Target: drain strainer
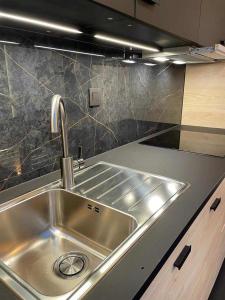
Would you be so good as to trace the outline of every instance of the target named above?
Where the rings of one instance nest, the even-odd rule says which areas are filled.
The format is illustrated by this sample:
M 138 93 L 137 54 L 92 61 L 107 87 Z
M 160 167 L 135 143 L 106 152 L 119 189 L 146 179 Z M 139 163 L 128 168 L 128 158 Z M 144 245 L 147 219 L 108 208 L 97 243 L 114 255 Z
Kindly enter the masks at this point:
M 60 257 L 57 260 L 54 265 L 54 270 L 58 276 L 69 279 L 81 275 L 82 272 L 86 269 L 87 265 L 87 257 L 84 255 L 80 253 L 74 252 L 70 252 Z

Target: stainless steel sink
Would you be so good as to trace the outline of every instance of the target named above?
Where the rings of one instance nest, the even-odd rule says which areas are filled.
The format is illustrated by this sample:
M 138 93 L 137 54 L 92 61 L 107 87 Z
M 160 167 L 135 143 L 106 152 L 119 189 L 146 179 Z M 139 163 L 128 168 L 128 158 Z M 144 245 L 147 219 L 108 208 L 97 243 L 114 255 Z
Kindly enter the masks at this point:
M 5 210 L 0 213 L 0 257 L 3 263 L 19 276 L 23 280 L 41 294 L 49 296 L 58 296 L 67 293 L 79 284 L 117 247 L 124 241 L 137 226 L 137 224 L 134 218 L 125 214 L 90 200 L 63 190 L 56 189 L 48 191 L 17 204 Z M 53 271 L 55 265 L 61 266 L 56 261 L 61 257 L 66 258 L 68 255 L 71 259 L 71 252 L 73 257 L 81 257 L 81 261 L 84 265 L 79 272 L 73 272 L 73 265 L 69 266 L 71 270 L 68 269 L 68 274 L 59 270 Z M 71 279 L 65 282 L 65 278 Z M 69 264 L 74 262 L 67 261 Z
M 146 231 L 152 224 L 173 202 L 189 185 L 172 179 L 130 169 L 102 162 L 76 173 L 75 179 L 75 188 L 70 191 L 62 190 L 60 180 L 0 205 L 0 279 L 23 299 L 39 299 L 44 300 L 55 299 L 60 300 L 71 299 L 80 299 L 109 271 Z

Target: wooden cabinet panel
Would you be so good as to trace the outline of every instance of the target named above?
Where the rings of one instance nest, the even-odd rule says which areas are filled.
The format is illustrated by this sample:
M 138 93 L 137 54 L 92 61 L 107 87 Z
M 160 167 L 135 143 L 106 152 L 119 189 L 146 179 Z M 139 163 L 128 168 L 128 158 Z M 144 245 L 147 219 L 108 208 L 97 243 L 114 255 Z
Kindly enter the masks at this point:
M 183 105 L 182 118 L 182 124 L 185 125 L 199 126 L 225 129 L 225 83 L 224 79 L 225 75 L 225 63 L 217 63 L 215 64 L 209 64 L 189 65 L 186 67 L 186 71 L 184 93 Z
M 212 45 L 216 43 L 220 43 L 221 40 L 225 40 L 225 1 L 223 0 L 202 0 L 201 16 L 200 20 L 199 39 L 199 44 L 206 46 L 208 46 Z
M 210 199 L 203 210 L 194 222 L 174 251 L 169 258 L 162 269 L 156 277 L 143 296 L 141 300 L 178 300 L 182 299 L 189 300 L 207 300 L 224 259 L 225 251 L 225 235 L 224 231 L 225 221 L 225 179 Z M 180 270 L 174 267 L 174 263 L 181 252 L 185 245 L 191 245 L 192 248 L 190 253 Z M 215 211 L 210 209 L 216 198 L 221 198 L 221 202 Z
M 164 30 L 186 39 L 196 42 L 198 41 L 198 34 L 200 15 L 201 0 L 164 0 L 160 0 L 160 5 L 150 5 L 142 0 L 136 0 L 136 15 L 137 19 L 141 20 Z
M 201 269 L 200 276 L 198 276 L 196 281 L 197 287 L 196 292 L 193 299 L 208 300 L 209 295 L 212 289 L 214 284 L 223 262 L 225 254 L 225 234 L 224 230 L 225 222 L 225 180 L 223 182 L 215 193 L 210 200 L 210 204 L 215 201 L 216 198 L 221 198 L 221 202 L 216 211 L 211 211 L 208 208 L 208 216 L 207 218 L 208 222 L 205 229 L 207 244 L 207 249 Z
M 209 153 L 213 155 L 219 156 L 223 157 L 225 152 L 225 137 L 223 134 L 219 134 L 204 132 L 188 131 L 182 130 L 180 134 L 180 148 L 184 151 L 200 153 L 208 154 Z
M 134 16 L 135 4 L 135 0 L 100 0 L 96 0 L 94 1 L 104 5 L 119 11 L 123 13 L 127 14 L 131 16 Z

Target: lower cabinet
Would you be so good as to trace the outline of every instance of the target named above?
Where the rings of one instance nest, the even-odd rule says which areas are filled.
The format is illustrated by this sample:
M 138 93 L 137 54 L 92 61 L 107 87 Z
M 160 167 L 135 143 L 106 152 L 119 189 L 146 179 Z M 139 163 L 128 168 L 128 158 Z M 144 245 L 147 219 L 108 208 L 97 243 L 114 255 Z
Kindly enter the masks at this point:
M 217 189 L 176 248 L 142 297 L 142 300 L 207 300 L 223 262 L 225 255 L 225 178 Z

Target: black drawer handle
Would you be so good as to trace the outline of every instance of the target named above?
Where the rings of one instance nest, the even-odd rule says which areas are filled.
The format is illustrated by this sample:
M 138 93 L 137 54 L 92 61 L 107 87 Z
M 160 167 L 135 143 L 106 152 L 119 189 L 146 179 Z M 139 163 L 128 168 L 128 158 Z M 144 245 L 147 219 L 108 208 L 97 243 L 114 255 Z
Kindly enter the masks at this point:
M 174 267 L 178 268 L 180 270 L 182 267 L 184 263 L 189 255 L 191 251 L 191 246 L 187 246 L 187 244 L 183 249 L 178 257 L 174 263 Z
M 221 201 L 221 198 L 216 198 L 212 205 L 211 204 L 210 210 L 216 211 L 216 210 L 218 207 Z
M 147 3 L 151 5 L 159 4 L 160 2 L 160 0 L 142 0 L 142 1 Z

